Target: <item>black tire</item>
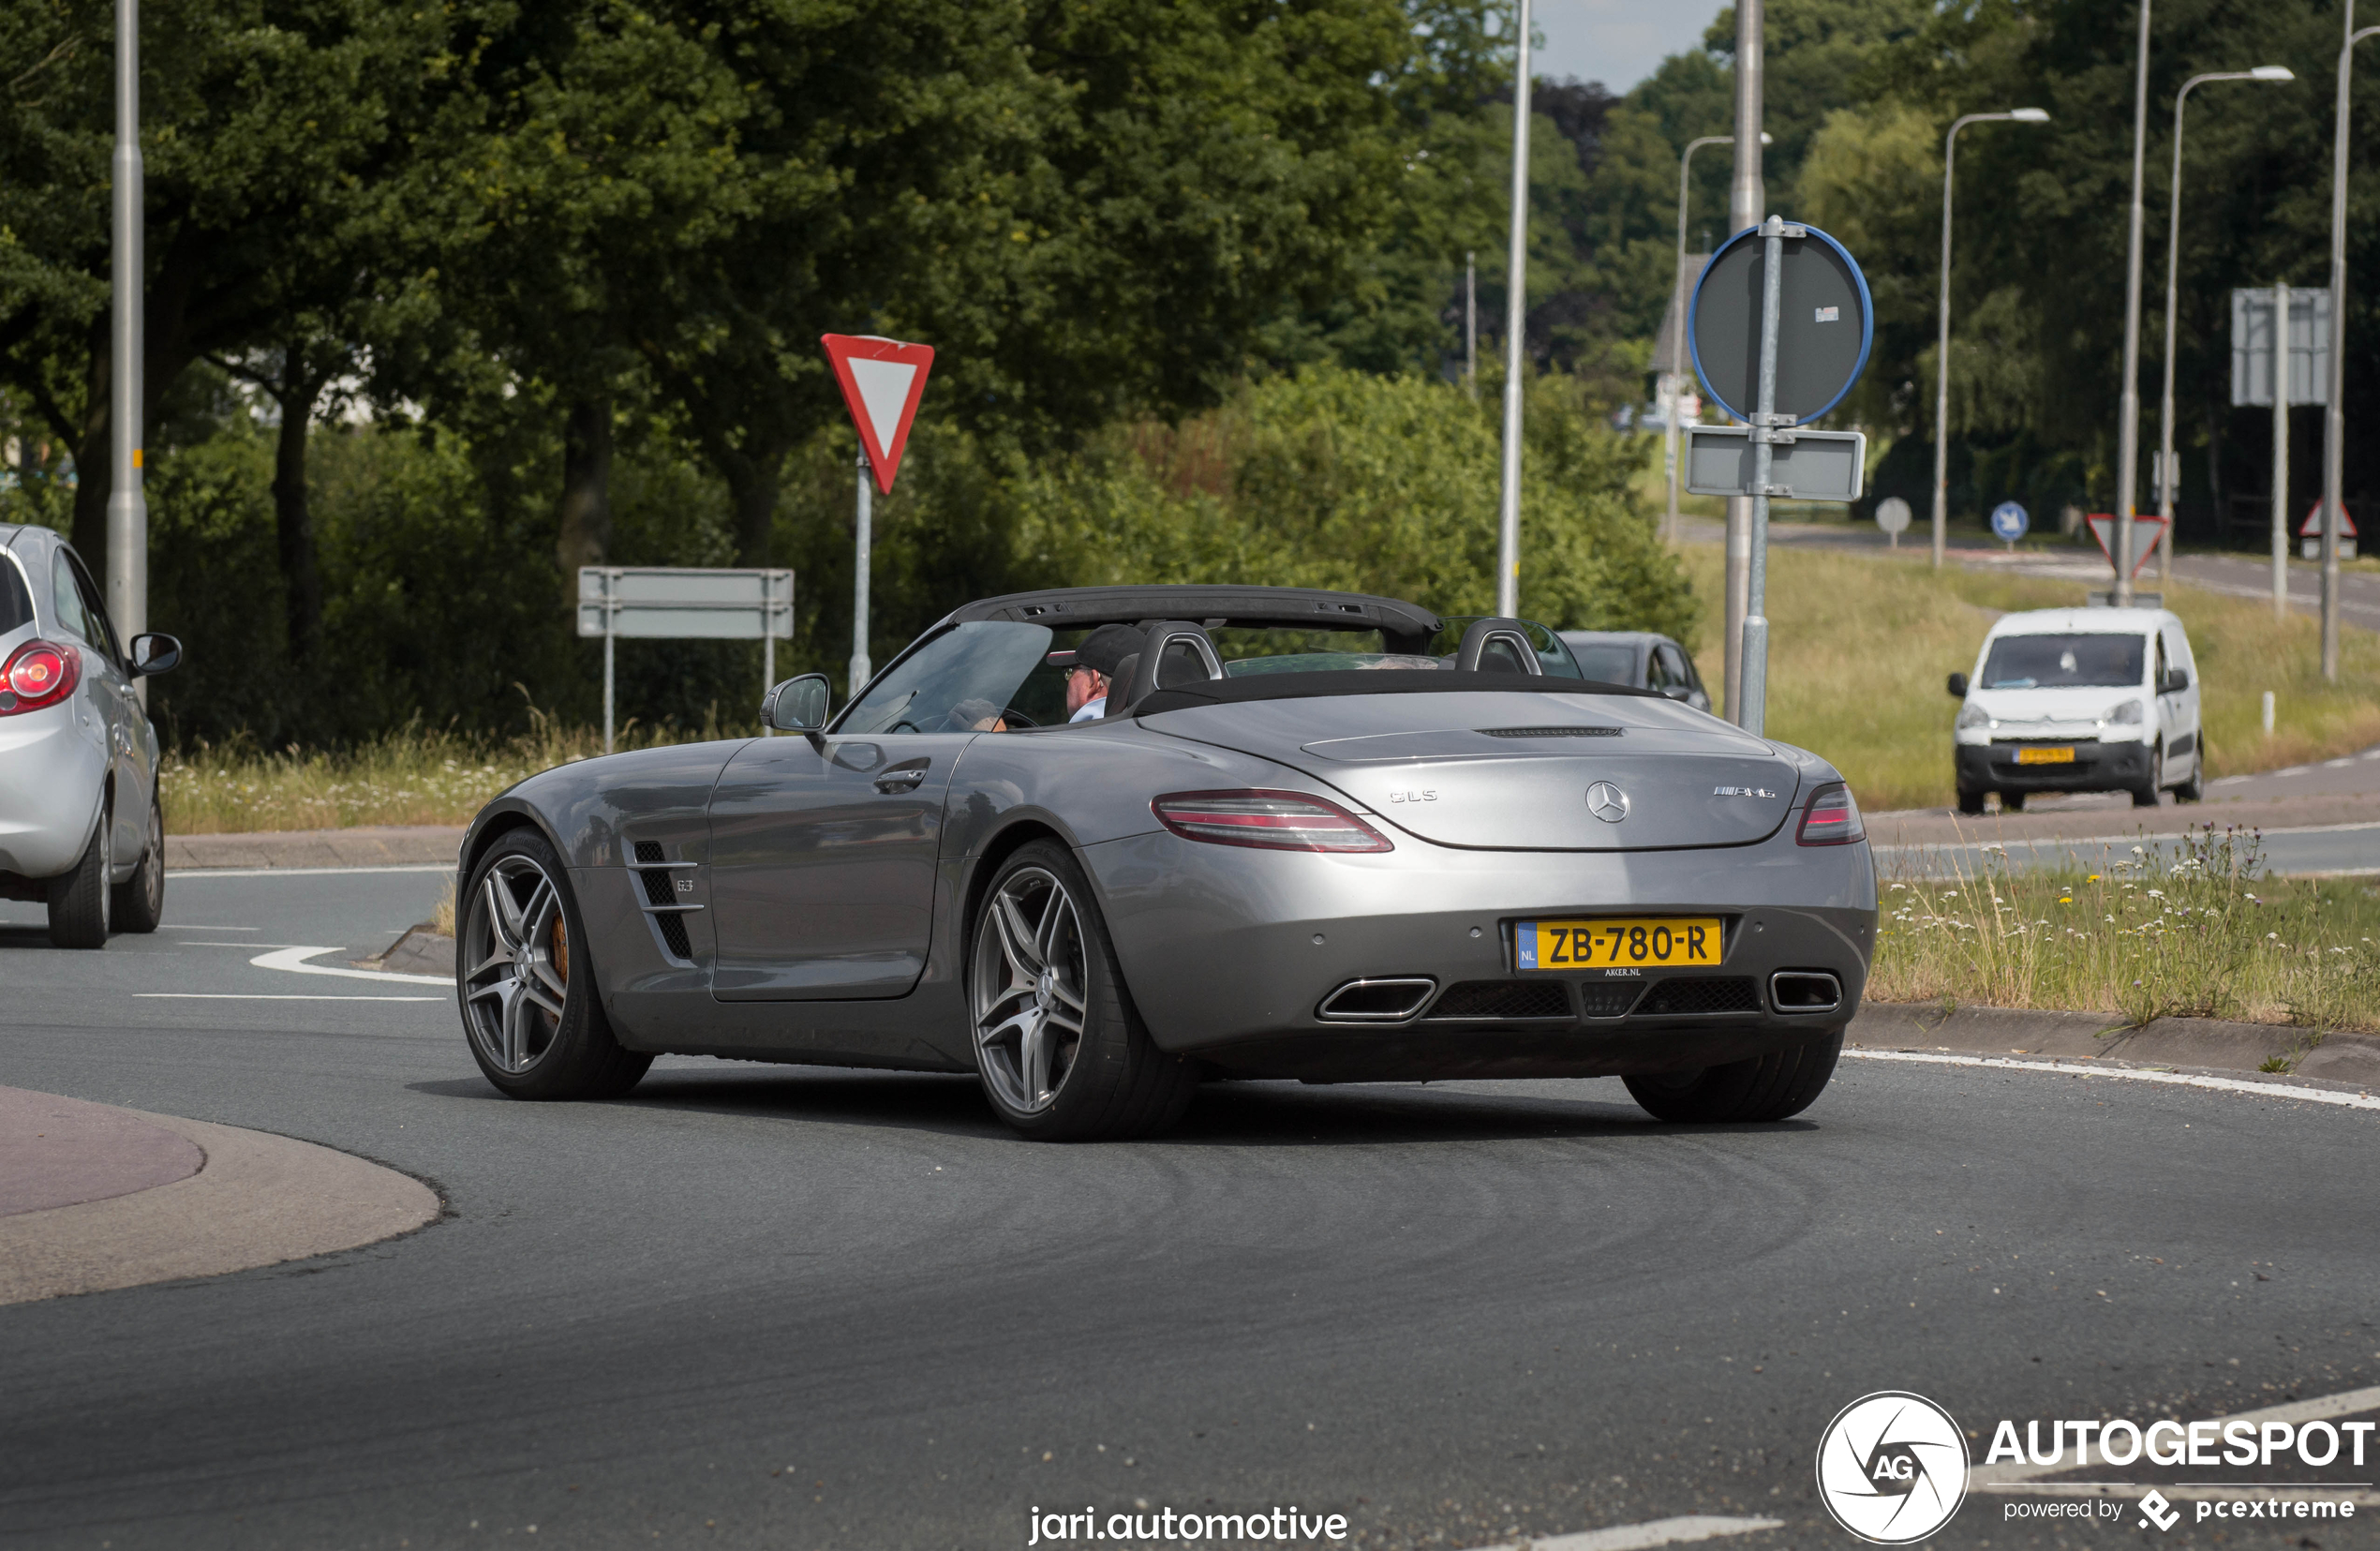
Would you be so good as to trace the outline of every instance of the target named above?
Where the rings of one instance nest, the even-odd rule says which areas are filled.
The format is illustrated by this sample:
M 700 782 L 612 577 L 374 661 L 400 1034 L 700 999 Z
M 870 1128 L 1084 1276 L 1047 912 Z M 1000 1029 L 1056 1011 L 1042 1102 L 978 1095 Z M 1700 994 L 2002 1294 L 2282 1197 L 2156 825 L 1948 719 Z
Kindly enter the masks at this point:
M 2195 746 L 2191 777 L 2174 788 L 2178 801 L 2185 803 L 2198 803 L 2204 798 L 2206 761 L 2204 735 L 2202 731 Z
M 1963 815 L 1976 816 L 1985 813 L 1985 792 L 1978 790 L 1971 791 L 1962 788 L 1956 792 L 1956 811 Z
M 112 813 L 103 807 L 94 834 L 72 872 L 50 881 L 47 889 L 49 936 L 56 947 L 74 949 L 103 949 L 111 933 Z
M 113 888 L 112 910 L 114 927 L 119 932 L 141 934 L 153 933 L 161 922 L 164 900 L 164 835 L 160 807 L 154 795 L 141 859 L 132 875 Z
M 1089 882 L 1069 848 L 1047 839 L 1030 842 L 1004 860 L 986 886 L 973 914 L 964 963 L 970 1041 L 988 1102 L 1002 1120 L 1027 1138 L 1047 1141 L 1112 1140 L 1157 1135 L 1177 1123 L 1199 1083 L 1199 1064 L 1158 1050 L 1132 1001 Z
M 2134 808 L 2153 808 L 2160 805 L 2164 763 L 2164 747 L 2161 739 L 2152 751 L 2150 770 L 2146 784 L 2130 791 Z
M 587 932 L 562 860 L 542 834 L 523 828 L 505 834 L 477 861 L 459 902 L 456 945 L 456 988 L 469 1048 L 485 1078 L 506 1096 L 535 1101 L 618 1097 L 633 1087 L 651 1065 L 653 1054 L 628 1051 L 618 1044 L 602 1007 Z M 511 906 L 499 912 L 497 890 Z
M 2011 813 L 2021 813 L 2024 809 L 2027 793 L 2003 791 L 2000 793 L 2001 811 Z
M 1626 1076 L 1623 1081 L 1638 1104 L 1659 1120 L 1683 1123 L 1761 1123 L 1780 1121 L 1797 1113 L 1816 1100 L 1830 1080 L 1842 1050 L 1843 1033 L 1837 1029 L 1827 1036 L 1757 1057 L 1707 1068 Z

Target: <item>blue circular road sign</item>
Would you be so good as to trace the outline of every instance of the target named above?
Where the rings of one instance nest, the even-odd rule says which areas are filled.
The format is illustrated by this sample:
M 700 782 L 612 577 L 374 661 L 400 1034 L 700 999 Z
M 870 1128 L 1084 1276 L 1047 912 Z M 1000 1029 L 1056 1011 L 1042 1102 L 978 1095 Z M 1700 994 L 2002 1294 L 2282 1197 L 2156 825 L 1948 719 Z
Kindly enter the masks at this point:
M 1804 424 L 1818 418 L 1839 404 L 1865 369 L 1873 338 L 1872 303 L 1864 276 L 1850 254 L 1829 235 L 1805 224 L 1806 236 L 1785 238 L 1781 244 L 1780 295 L 1774 409 Z M 1697 375 L 1717 405 L 1737 421 L 1748 421 L 1757 403 L 1766 244 L 1758 226 L 1737 232 L 1718 247 L 1697 282 L 1688 311 L 1688 344 Z
M 1990 525 L 1994 535 L 2012 544 L 2026 535 L 2029 529 L 2029 515 L 2024 507 L 2011 500 L 1995 506 L 1990 515 Z

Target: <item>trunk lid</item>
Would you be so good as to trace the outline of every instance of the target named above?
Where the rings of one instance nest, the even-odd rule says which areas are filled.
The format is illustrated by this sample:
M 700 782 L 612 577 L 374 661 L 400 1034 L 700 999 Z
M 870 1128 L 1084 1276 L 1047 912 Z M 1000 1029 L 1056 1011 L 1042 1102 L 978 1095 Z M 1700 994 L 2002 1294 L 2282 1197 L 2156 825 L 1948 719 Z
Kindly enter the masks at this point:
M 1773 835 L 1792 810 L 1799 783 L 1795 767 L 1764 740 L 1668 699 L 1547 691 L 1312 697 L 1187 708 L 1147 717 L 1151 728 L 1273 760 L 1333 787 L 1400 830 L 1435 843 L 1471 848 L 1609 852 L 1750 844 Z

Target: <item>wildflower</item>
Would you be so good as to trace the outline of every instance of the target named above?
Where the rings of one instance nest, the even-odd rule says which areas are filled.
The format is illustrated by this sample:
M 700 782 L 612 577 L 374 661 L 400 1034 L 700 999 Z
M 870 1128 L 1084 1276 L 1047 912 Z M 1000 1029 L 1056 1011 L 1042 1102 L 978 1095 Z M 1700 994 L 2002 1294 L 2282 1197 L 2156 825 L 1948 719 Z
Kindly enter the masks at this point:
M 2093 873 L 2088 875 L 2086 881 L 2092 883 L 2101 881 L 2101 874 Z

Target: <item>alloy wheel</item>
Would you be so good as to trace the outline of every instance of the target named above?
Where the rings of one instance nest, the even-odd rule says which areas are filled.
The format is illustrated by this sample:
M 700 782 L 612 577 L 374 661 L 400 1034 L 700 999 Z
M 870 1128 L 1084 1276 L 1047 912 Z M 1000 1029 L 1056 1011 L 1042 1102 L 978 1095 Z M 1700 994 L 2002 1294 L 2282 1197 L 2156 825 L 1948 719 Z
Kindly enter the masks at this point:
M 556 883 L 534 859 L 519 854 L 501 857 L 483 876 L 476 908 L 471 914 L 465 980 L 466 1016 L 472 1037 L 489 1063 L 511 1075 L 527 1072 L 552 1048 L 568 1001 L 569 932 Z
M 1051 1106 L 1080 1050 L 1087 1015 L 1083 932 L 1078 908 L 1063 882 L 1047 869 L 1025 866 L 1004 880 L 983 912 L 974 946 L 970 984 L 974 1036 L 983 1074 L 1004 1105 L 1022 1113 L 1035 1113 Z

